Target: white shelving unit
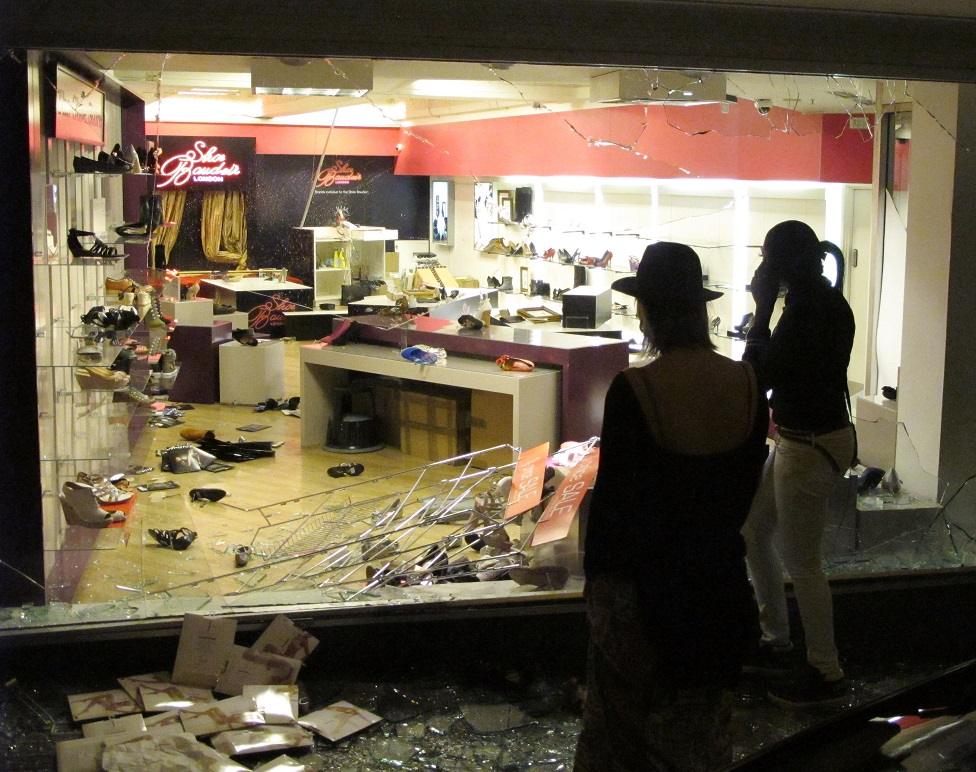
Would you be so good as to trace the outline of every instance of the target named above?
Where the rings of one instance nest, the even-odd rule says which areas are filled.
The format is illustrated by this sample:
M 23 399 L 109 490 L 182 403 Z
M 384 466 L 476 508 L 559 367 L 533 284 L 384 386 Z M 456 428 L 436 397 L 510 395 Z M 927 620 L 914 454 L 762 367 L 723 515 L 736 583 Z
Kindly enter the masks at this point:
M 386 272 L 385 255 L 385 243 L 398 238 L 398 231 L 381 227 L 362 226 L 352 227 L 316 226 L 295 228 L 300 232 L 301 247 L 312 258 L 312 276 L 316 303 L 339 299 L 342 285 L 351 283 L 353 278 L 383 278 Z

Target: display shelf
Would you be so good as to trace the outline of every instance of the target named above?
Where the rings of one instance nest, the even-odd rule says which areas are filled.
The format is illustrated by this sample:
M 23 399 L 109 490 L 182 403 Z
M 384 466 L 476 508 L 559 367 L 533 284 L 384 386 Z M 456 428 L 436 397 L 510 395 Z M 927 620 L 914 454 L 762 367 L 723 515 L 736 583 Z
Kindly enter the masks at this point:
M 84 172 L 61 170 L 49 171 L 49 177 L 60 179 L 74 177 L 88 177 L 111 178 L 134 177 L 156 177 L 156 172 L 100 172 L 98 171 Z
M 130 256 L 127 254 L 110 256 L 85 256 L 77 257 L 71 256 L 52 259 L 35 260 L 34 267 L 94 267 L 112 264 L 123 261 Z
M 294 248 L 311 262 L 309 266 L 316 303 L 341 297 L 341 285 L 351 283 L 353 276 L 363 279 L 386 279 L 386 260 L 385 243 L 398 238 L 398 231 L 377 226 L 342 227 L 324 226 L 295 228 Z M 332 264 L 341 250 L 342 265 Z

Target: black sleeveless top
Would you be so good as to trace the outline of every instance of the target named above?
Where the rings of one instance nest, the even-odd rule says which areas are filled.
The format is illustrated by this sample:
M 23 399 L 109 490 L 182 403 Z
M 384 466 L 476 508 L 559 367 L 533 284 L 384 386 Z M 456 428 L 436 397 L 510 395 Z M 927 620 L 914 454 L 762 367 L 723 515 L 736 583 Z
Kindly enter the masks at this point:
M 685 455 L 663 449 L 651 435 L 643 408 L 625 372 L 615 378 L 606 396 L 599 468 L 586 523 L 584 569 L 588 578 L 605 572 L 635 582 L 642 602 L 646 630 L 661 658 L 662 671 L 678 686 L 722 683 L 737 677 L 743 654 L 758 638 L 756 611 L 744 563 L 745 548 L 740 531 L 747 516 L 767 452 L 768 411 L 765 396 L 755 388 L 755 417 L 749 439 L 730 451 L 707 455 Z

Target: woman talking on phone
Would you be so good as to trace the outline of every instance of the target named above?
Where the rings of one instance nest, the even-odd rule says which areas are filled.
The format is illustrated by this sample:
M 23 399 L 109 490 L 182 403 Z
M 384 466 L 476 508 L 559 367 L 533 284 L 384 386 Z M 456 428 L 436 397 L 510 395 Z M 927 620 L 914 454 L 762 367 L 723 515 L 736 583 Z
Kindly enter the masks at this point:
M 835 645 L 831 591 L 823 570 L 822 542 L 828 496 L 853 460 L 857 447 L 850 419 L 847 372 L 856 324 L 846 299 L 823 277 L 823 255 L 835 245 L 820 241 L 808 224 L 788 220 L 773 227 L 765 236 L 761 262 L 751 282 L 756 308 L 743 359 L 753 365 L 762 388 L 771 391 L 770 404 L 777 437 L 743 532 L 747 547 L 747 562 L 758 605 L 762 636 L 754 664 L 756 671 L 779 672 L 792 676 L 769 688 L 770 699 L 797 707 L 844 701 L 848 688 Z M 793 668 L 792 647 L 783 581 L 784 566 L 791 579 L 804 630 L 806 662 Z M 781 287 L 787 290 L 784 310 L 773 331 L 769 331 L 772 312 Z

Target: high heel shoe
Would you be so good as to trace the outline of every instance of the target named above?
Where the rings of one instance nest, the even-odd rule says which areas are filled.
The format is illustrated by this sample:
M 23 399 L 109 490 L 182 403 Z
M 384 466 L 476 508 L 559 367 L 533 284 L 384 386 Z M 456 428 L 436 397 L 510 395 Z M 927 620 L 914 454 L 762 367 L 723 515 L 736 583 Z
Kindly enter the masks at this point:
M 90 486 L 93 490 L 95 497 L 99 504 L 118 504 L 129 500 L 134 496 L 134 492 L 122 489 L 101 475 L 79 472 L 76 477 L 78 482 Z
M 117 522 L 123 522 L 127 519 L 124 513 L 107 511 L 100 508 L 93 488 L 83 483 L 69 481 L 64 483 L 59 499 L 68 525 L 78 525 L 94 528 L 103 528 Z
M 71 227 L 68 232 L 67 244 L 73 257 L 118 257 L 123 256 L 116 252 L 115 248 L 108 245 L 103 242 L 92 232 L 79 230 Z M 91 247 L 87 248 L 81 245 L 79 237 L 91 237 L 94 243 Z
M 124 372 L 116 371 L 103 367 L 84 367 L 75 370 L 75 377 L 80 387 L 87 390 L 105 390 L 118 391 L 126 388 L 129 383 L 129 375 Z
M 188 528 L 184 527 L 183 528 L 170 530 L 148 529 L 148 533 L 153 537 L 160 546 L 167 547 L 180 551 L 187 549 L 195 540 L 197 533 Z

